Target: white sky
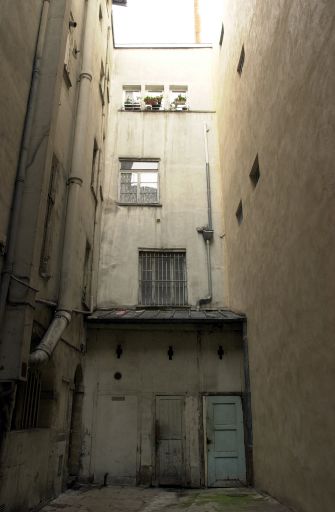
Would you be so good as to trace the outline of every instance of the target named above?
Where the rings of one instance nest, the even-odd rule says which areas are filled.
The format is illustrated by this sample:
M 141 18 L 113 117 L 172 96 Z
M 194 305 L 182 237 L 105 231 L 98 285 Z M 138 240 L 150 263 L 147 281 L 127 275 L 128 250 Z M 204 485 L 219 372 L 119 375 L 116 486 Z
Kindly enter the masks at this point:
M 114 35 L 116 44 L 147 43 L 195 43 L 194 26 L 194 0 L 128 0 L 128 7 L 113 5 Z M 208 43 L 219 38 L 217 26 L 218 26 L 217 14 L 215 7 L 218 0 L 199 0 L 199 5 L 201 17 L 201 42 Z

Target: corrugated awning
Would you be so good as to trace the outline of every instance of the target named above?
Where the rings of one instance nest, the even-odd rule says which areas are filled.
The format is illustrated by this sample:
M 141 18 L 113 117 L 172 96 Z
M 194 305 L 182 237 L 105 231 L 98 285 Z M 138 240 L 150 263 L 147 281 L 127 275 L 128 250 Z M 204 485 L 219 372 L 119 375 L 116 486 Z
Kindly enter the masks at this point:
M 173 308 L 169 309 L 127 309 L 117 308 L 119 309 L 97 310 L 87 318 L 89 323 L 94 323 L 107 324 L 111 323 L 124 324 L 214 324 L 237 323 L 242 323 L 245 319 L 244 315 L 235 313 L 226 309 L 220 309 L 202 310 Z

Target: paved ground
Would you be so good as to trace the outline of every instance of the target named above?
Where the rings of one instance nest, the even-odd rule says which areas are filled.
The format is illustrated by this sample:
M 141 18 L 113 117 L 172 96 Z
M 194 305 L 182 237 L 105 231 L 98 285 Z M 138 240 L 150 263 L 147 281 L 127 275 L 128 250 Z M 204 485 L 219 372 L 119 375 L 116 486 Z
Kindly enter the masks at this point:
M 43 508 L 43 512 L 109 512 L 156 512 L 160 511 L 169 512 L 288 512 L 288 509 L 270 497 L 261 495 L 251 488 L 196 490 L 131 487 L 82 487 L 81 489 L 68 491 Z

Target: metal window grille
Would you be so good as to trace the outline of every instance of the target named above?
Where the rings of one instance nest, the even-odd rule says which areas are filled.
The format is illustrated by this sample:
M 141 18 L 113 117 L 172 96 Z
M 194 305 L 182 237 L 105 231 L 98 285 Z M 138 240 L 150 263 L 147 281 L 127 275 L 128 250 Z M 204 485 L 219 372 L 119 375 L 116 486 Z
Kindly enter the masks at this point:
M 159 199 L 158 182 L 158 162 L 134 161 L 124 160 L 126 161 L 121 161 L 120 182 L 120 195 L 119 193 L 120 202 L 134 204 L 146 204 L 157 203 Z
M 41 375 L 39 371 L 30 369 L 28 372 L 28 377 L 26 382 L 21 384 L 22 388 L 18 390 L 15 417 L 15 430 L 35 428 L 38 426 L 38 421 L 39 409 L 41 394 Z
M 187 305 L 187 287 L 186 264 L 186 253 L 183 251 L 140 251 L 139 256 L 139 300 L 142 305 L 167 306 L 182 306 Z

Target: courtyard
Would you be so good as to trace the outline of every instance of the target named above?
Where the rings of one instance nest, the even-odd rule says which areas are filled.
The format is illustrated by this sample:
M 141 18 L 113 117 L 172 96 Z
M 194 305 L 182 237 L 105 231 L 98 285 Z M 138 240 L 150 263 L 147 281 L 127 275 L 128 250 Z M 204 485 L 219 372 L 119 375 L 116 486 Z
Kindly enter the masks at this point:
M 105 487 L 87 487 L 83 486 L 76 490 L 69 490 L 43 508 L 43 512 L 73 512 L 77 511 L 84 512 L 154 512 L 158 511 L 175 512 L 289 512 L 289 509 L 285 507 L 269 496 L 261 494 L 252 488 L 198 489 L 152 488 L 115 486 Z

